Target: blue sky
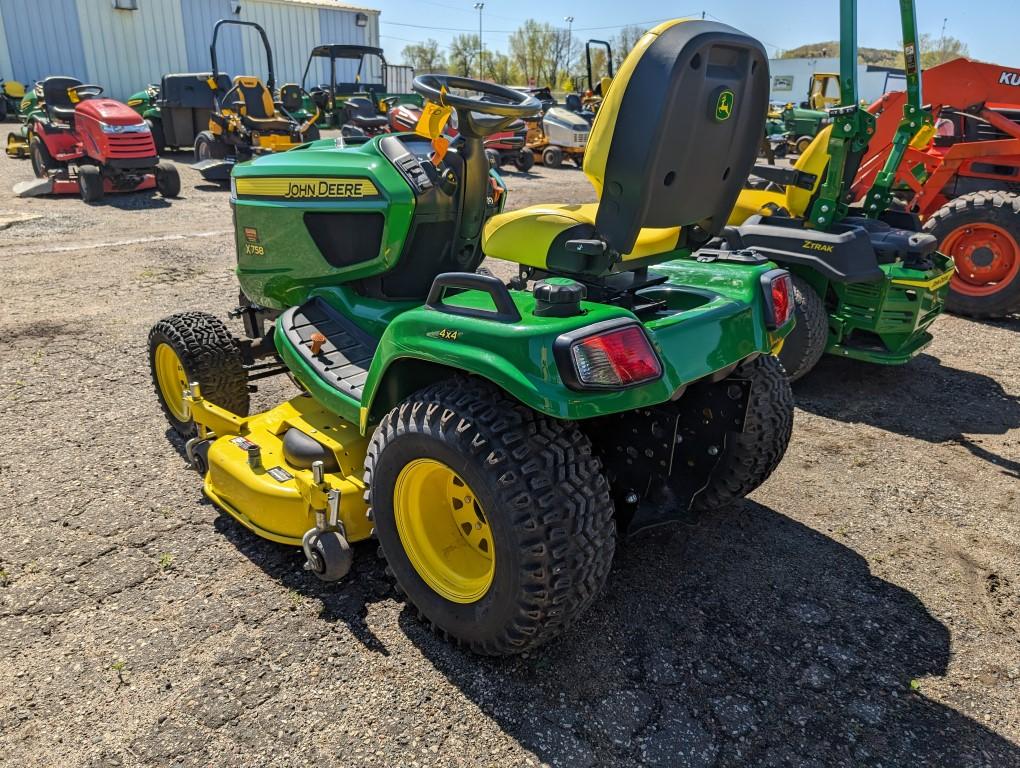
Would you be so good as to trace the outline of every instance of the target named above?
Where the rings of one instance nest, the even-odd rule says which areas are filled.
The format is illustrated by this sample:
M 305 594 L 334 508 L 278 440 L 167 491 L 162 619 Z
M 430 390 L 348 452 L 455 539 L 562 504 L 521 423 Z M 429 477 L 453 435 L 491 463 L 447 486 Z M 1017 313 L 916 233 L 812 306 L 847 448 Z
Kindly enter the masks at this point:
M 838 0 L 730 0 L 663 2 L 647 0 L 486 0 L 483 12 L 483 42 L 506 51 L 508 33 L 529 17 L 566 27 L 563 17 L 573 15 L 575 38 L 611 37 L 621 25 L 699 14 L 703 11 L 760 39 L 773 55 L 777 48 L 791 48 L 807 43 L 838 38 Z M 920 31 L 938 36 L 946 19 L 946 33 L 967 42 L 972 57 L 1009 66 L 1020 66 L 1020 48 L 1015 41 L 1018 4 L 1015 0 L 917 0 Z M 391 62 L 399 62 L 401 49 L 408 43 L 432 37 L 445 44 L 460 31 L 478 31 L 478 12 L 473 10 L 474 0 L 369 0 L 363 4 L 381 9 L 381 41 Z M 900 39 L 898 0 L 859 0 L 859 41 L 862 46 L 896 48 Z

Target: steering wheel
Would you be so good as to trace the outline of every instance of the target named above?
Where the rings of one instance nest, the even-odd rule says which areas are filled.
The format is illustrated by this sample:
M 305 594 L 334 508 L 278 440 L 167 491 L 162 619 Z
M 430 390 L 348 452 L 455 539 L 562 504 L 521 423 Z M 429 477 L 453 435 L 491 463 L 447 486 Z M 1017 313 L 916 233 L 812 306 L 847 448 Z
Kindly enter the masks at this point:
M 104 91 L 104 87 L 93 84 L 81 84 L 67 88 L 69 96 L 73 93 L 75 98 L 79 100 L 100 96 Z
M 502 130 L 516 119 L 537 116 L 541 111 L 541 103 L 531 95 L 492 83 L 450 75 L 426 74 L 415 77 L 411 88 L 427 99 L 437 104 L 453 107 L 457 110 L 459 131 L 467 137 L 484 138 Z M 470 98 L 451 93 L 451 88 L 472 91 L 482 94 L 480 98 Z

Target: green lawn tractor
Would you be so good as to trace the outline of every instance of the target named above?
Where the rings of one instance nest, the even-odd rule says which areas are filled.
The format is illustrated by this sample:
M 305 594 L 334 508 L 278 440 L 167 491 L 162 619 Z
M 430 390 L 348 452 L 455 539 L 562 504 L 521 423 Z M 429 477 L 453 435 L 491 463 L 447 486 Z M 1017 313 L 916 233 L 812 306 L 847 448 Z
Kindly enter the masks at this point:
M 20 124 L 17 130 L 8 133 L 5 149 L 6 155 L 14 159 L 28 159 L 30 155 L 30 148 L 32 136 L 31 126 L 36 118 L 44 115 L 44 110 L 38 105 L 41 97 L 41 84 L 37 83 L 32 88 L 27 90 L 19 105 L 18 113 Z
M 304 549 L 306 568 L 323 580 L 340 580 L 352 565 L 350 544 L 375 537 L 400 590 L 438 632 L 482 654 L 513 654 L 544 643 L 570 625 L 598 596 L 609 574 L 617 534 L 660 519 L 720 507 L 749 493 L 769 476 L 786 450 L 792 427 L 793 396 L 774 350 L 791 329 L 792 301 L 790 275 L 750 249 L 738 252 L 702 248 L 722 227 L 752 163 L 763 126 L 769 79 L 766 53 L 758 42 L 721 23 L 673 20 L 648 32 L 625 61 L 596 118 L 584 170 L 600 194 L 596 205 L 550 204 L 501 213 L 507 189 L 486 162 L 484 138 L 540 110 L 534 97 L 501 86 L 454 76 L 421 75 L 413 87 L 434 106 L 457 109 L 459 136 L 446 152 L 446 140 L 398 132 L 345 143 L 322 141 L 236 165 L 230 182 L 245 340 L 234 339 L 220 319 L 195 311 L 158 321 L 149 334 L 149 357 L 157 397 L 211 500 L 258 536 Z M 249 416 L 249 382 L 285 372 L 301 389 L 291 400 Z M 523 277 L 507 284 L 478 268 L 485 255 L 518 262 Z
M 307 116 L 316 108 L 322 111 L 326 125 L 337 127 L 351 126 L 358 131 L 369 134 L 375 133 L 377 128 L 384 129 L 386 125 L 385 115 L 391 107 L 401 104 L 413 104 L 420 107 L 423 103 L 419 94 L 389 93 L 388 68 L 382 49 L 370 46 L 343 44 L 327 44 L 314 47 L 310 53 L 302 78 L 302 86 L 309 95 L 302 111 L 294 114 L 299 117 Z M 329 81 L 309 86 L 311 68 L 320 60 L 328 61 Z M 353 81 L 338 80 L 337 60 L 342 64 L 358 62 Z M 378 62 L 379 78 L 375 77 L 372 70 L 372 61 Z
M 928 329 L 944 307 L 954 268 L 952 260 L 938 251 L 936 237 L 922 231 L 919 218 L 893 205 L 892 184 L 911 138 L 932 123 L 921 102 L 915 14 L 912 0 L 901 1 L 908 97 L 893 149 L 882 172 L 860 204 L 850 206 L 851 187 L 874 131 L 874 117 L 859 107 L 856 86 L 856 0 L 841 0 L 841 105 L 830 110 L 832 124 L 823 130 L 791 169 L 757 166 L 753 174 L 770 183 L 768 188 L 742 191 L 725 234 L 727 248 L 758 247 L 794 275 L 797 325 L 779 355 L 792 380 L 807 374 L 826 352 L 877 364 L 904 364 L 919 353 L 933 340 Z M 764 244 L 784 242 L 778 254 Z

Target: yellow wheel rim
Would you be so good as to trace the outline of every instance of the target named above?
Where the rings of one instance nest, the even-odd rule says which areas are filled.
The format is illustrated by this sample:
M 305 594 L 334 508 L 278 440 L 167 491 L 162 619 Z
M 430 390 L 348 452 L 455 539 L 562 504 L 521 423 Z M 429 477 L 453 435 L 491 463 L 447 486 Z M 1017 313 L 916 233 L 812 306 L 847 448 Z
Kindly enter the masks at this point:
M 189 383 L 188 378 L 181 361 L 174 349 L 168 343 L 160 343 L 155 352 L 154 359 L 154 365 L 156 377 L 162 398 L 175 419 L 184 423 L 191 419 L 190 408 L 184 398 L 183 394 Z
M 399 472 L 394 489 L 394 509 L 397 532 L 408 558 L 422 580 L 438 594 L 450 601 L 464 604 L 473 603 L 485 595 L 492 583 L 495 571 L 494 541 L 490 527 L 476 495 L 463 479 L 445 464 L 436 460 L 423 458 L 411 461 Z

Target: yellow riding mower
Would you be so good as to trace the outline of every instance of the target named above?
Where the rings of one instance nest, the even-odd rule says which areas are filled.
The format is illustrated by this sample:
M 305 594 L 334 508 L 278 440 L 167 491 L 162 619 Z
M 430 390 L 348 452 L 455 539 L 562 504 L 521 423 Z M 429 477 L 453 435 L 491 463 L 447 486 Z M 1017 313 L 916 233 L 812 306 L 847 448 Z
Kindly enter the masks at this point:
M 209 118 L 209 129 L 198 134 L 194 143 L 196 163 L 193 167 L 207 180 L 222 183 L 228 182 L 234 164 L 257 155 L 287 150 L 319 138 L 318 121 L 322 113 L 316 108 L 311 116 L 302 121 L 293 116 L 311 99 L 302 87 L 296 84 L 284 84 L 279 91 L 279 100 L 274 100 L 275 77 L 272 52 L 265 30 L 257 23 L 223 18 L 216 22 L 210 49 L 212 68 L 208 83 L 214 94 L 215 106 Z M 254 76 L 236 76 L 231 87 L 221 95 L 222 74 L 218 70 L 216 48 L 218 33 L 223 25 L 249 26 L 257 30 L 264 47 L 268 71 L 266 83 Z

